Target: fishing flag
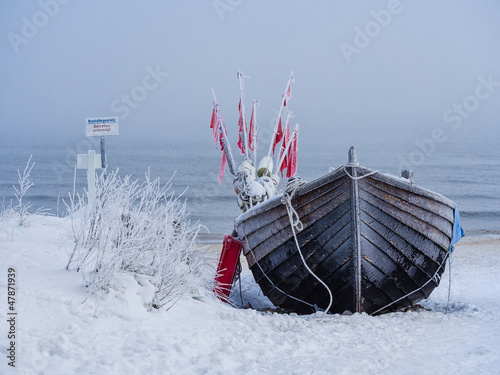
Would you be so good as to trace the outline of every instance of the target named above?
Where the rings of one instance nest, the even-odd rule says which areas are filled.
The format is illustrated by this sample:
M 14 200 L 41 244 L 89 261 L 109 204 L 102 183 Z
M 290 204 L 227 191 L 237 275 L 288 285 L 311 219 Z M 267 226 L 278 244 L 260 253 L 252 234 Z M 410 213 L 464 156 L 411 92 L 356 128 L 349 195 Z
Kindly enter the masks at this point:
M 286 177 L 289 178 L 295 175 L 297 171 L 298 149 L 298 137 L 299 133 L 298 128 L 297 126 L 292 136 L 294 137 L 289 149 L 287 157 L 288 158 L 287 173 Z
M 214 102 L 212 114 L 210 128 L 213 129 L 215 125 L 217 120 L 216 111 L 216 106 L 215 102 Z
M 272 150 L 272 151 L 274 155 L 276 145 L 280 142 L 283 136 L 283 133 L 281 123 L 281 116 L 279 119 L 278 126 L 276 132 L 274 136 Z
M 240 115 L 238 123 L 239 128 L 239 132 L 238 147 L 240 150 L 241 154 L 245 155 L 244 143 L 243 140 L 244 124 L 242 114 L 240 111 Z
M 219 141 L 221 148 L 223 154 L 222 157 L 219 175 L 219 184 L 221 184 L 225 173 L 225 169 L 227 164 L 227 160 L 226 151 L 224 147 L 223 140 L 224 139 L 225 139 L 224 135 L 226 131 L 225 124 L 223 120 L 221 114 L 220 117 L 220 128 Z M 225 141 L 226 141 L 227 144 L 227 138 Z
M 283 157 L 283 160 L 279 168 L 282 176 L 283 176 L 283 172 L 288 166 L 288 155 L 282 156 L 286 153 L 286 148 L 290 139 L 289 122 L 287 118 L 286 128 L 285 126 L 285 128 L 283 137 L 283 141 L 281 145 L 280 155 L 278 160 L 281 160 Z
M 291 97 L 291 84 L 289 84 L 286 92 L 285 93 L 284 106 L 288 105 L 287 104 L 287 99 L 288 101 Z
M 257 141 L 256 135 L 257 133 L 257 126 L 255 116 L 255 110 L 256 106 L 254 101 L 252 108 L 250 123 L 249 134 L 249 149 L 254 152 L 255 145 Z
M 225 173 L 225 169 L 227 164 L 227 160 L 226 155 L 224 149 L 222 149 L 222 154 L 223 152 L 222 158 L 219 175 L 219 185 L 221 184 Z
M 245 155 L 244 137 L 244 133 L 246 130 L 246 121 L 245 121 L 243 116 L 241 98 L 238 106 L 239 110 L 239 119 L 238 123 L 239 129 L 239 134 L 238 147 L 243 155 Z
M 213 129 L 213 136 L 214 142 L 216 145 L 217 147 L 218 141 L 218 126 L 217 111 L 216 107 L 217 105 L 214 100 L 214 104 L 212 114 L 211 123 L 210 128 Z

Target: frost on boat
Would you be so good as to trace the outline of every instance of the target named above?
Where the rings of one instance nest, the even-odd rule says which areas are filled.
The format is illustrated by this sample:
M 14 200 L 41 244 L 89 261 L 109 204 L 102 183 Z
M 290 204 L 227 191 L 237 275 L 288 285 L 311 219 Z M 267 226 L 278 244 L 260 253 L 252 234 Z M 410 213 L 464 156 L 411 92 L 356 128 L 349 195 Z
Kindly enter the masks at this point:
M 354 148 L 350 148 L 347 164 L 309 183 L 305 183 L 293 177 L 296 171 L 296 159 L 294 173 L 289 175 L 287 170 L 288 183 L 283 193 L 277 194 L 276 176 L 270 175 L 272 194 L 265 194 L 252 163 L 246 159 L 235 178 L 235 188 L 240 205 L 245 212 L 235 220 L 235 230 L 233 234 L 240 243 L 255 280 L 272 303 L 286 311 L 306 314 L 321 310 L 333 313 L 353 312 L 377 314 L 412 306 L 428 296 L 438 286 L 454 244 L 463 236 L 457 207 L 455 203 L 441 195 L 414 185 L 410 173 L 403 174 L 409 179 L 395 177 L 362 167 L 357 162 Z M 282 162 L 289 154 L 279 158 L 276 173 L 282 168 Z M 219 265 L 219 272 L 224 272 L 224 250 Z M 275 133 L 271 150 L 277 145 Z M 289 90 L 288 84 L 283 99 Z

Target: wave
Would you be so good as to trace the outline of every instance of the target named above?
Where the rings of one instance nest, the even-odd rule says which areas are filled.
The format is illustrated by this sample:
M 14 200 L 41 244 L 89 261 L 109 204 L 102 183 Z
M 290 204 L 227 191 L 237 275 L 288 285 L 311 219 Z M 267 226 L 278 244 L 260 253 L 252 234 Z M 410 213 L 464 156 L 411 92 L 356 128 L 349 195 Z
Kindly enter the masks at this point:
M 496 200 L 500 199 L 500 195 L 496 192 L 495 191 L 496 195 L 484 193 L 462 193 L 454 194 L 453 197 L 456 200 Z
M 460 210 L 460 214 L 461 218 L 466 218 L 470 217 L 488 219 L 500 219 L 500 211 L 476 211 L 464 210 Z

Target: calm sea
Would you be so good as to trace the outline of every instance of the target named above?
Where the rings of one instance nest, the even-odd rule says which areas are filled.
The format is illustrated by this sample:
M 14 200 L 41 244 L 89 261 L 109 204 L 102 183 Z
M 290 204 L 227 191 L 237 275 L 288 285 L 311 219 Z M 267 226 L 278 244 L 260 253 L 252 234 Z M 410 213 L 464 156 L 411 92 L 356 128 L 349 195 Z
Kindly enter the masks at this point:
M 404 136 L 384 135 L 383 139 L 368 135 L 354 141 L 335 136 L 323 137 L 301 135 L 298 175 L 309 182 L 327 172 L 329 167 L 337 167 L 346 162 L 348 148 L 352 143 L 357 147 L 358 160 L 362 166 L 399 176 L 401 166 L 410 167 L 415 171 L 415 184 L 444 195 L 457 203 L 461 213 L 462 225 L 467 234 L 479 234 L 500 233 L 500 132 L 460 136 L 451 134 L 444 143 L 429 142 L 429 131 Z M 127 140 L 119 137 L 106 137 L 106 147 L 109 169 L 118 169 L 121 176 L 130 175 L 141 180 L 149 167 L 153 178 L 158 177 L 166 183 L 173 175 L 172 188 L 176 195 L 182 194 L 187 200 L 190 221 L 204 225 L 211 234 L 231 233 L 233 226 L 233 220 L 240 214 L 231 184 L 232 178 L 227 170 L 222 186 L 217 183 L 221 152 L 215 149 L 208 129 L 204 136 L 186 142 L 167 137 L 153 140 Z M 63 216 L 67 212 L 63 202 L 73 190 L 74 167 L 77 153 L 86 153 L 89 148 L 99 150 L 99 145 L 82 136 L 74 139 L 54 140 L 42 142 L 4 139 L 0 140 L 0 209 L 15 201 L 13 185 L 18 183 L 17 169 L 22 172 L 30 156 L 35 164 L 30 177 L 34 184 L 24 198 L 32 203 L 32 210 L 44 207 L 53 215 Z M 86 171 L 77 169 L 75 191 L 81 194 L 86 186 Z M 239 163 L 241 155 L 234 155 Z

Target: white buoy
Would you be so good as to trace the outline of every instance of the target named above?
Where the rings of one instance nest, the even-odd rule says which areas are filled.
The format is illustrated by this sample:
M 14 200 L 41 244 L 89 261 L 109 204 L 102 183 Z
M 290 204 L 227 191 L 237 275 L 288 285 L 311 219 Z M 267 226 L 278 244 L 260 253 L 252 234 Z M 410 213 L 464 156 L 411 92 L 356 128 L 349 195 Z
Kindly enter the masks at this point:
M 265 156 L 264 159 L 263 157 L 259 163 L 257 173 L 258 177 L 267 176 L 271 176 L 272 171 L 273 167 L 273 162 L 271 157 L 269 156 Z

